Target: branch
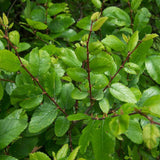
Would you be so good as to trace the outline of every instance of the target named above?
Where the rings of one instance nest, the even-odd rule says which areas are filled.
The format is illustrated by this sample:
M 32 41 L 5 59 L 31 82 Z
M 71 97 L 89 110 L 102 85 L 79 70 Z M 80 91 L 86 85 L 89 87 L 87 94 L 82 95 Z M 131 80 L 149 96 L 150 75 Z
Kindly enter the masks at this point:
M 16 82 L 11 80 L 5 79 L 0 78 L 0 81 L 4 81 L 14 83 Z
M 133 16 L 132 13 L 133 15 L 133 10 L 131 8 L 131 4 L 129 0 L 128 0 L 128 4 L 130 11 L 131 24 L 132 31 L 133 29 Z
M 113 80 L 116 76 L 121 70 L 124 66 L 125 64 L 129 59 L 132 54 L 138 47 L 142 42 L 141 40 L 134 49 L 130 52 L 128 52 L 128 56 L 126 58 L 123 62 L 119 69 L 118 70 L 111 78 L 109 82 L 105 88 L 102 90 L 104 91 L 108 88 L 109 88 L 110 85 Z
M 4 37 L 8 42 L 13 49 L 14 49 L 16 54 L 18 58 L 22 68 L 24 68 L 24 69 L 30 76 L 34 82 L 36 82 L 42 91 L 43 93 L 44 94 L 54 103 L 61 112 L 63 112 L 64 115 L 67 116 L 68 116 L 66 112 L 65 112 L 66 111 L 62 109 L 57 103 L 54 98 L 51 97 L 42 86 L 39 81 L 37 77 L 36 79 L 31 73 L 25 66 L 22 62 L 21 57 L 20 59 L 19 53 L 18 53 L 16 48 L 9 39 L 7 35 L 4 36 Z

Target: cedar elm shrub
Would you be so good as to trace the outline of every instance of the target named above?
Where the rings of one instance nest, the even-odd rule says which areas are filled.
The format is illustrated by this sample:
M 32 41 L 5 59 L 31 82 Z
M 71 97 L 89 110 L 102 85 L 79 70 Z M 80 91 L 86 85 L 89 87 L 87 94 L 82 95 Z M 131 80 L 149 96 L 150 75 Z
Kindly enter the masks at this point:
M 134 160 L 154 160 L 159 159 L 160 113 L 160 72 L 159 37 L 158 38 L 160 23 L 159 16 L 160 4 L 159 0 L 135 0 L 107 1 L 93 0 L 89 2 L 85 0 L 76 1 L 76 0 L 61 1 L 41 0 L 24 0 L 11 2 L 13 1 L 1 1 L 0 36 L 0 160 L 21 160 L 25 159 L 34 160 L 121 160 L 127 159 Z

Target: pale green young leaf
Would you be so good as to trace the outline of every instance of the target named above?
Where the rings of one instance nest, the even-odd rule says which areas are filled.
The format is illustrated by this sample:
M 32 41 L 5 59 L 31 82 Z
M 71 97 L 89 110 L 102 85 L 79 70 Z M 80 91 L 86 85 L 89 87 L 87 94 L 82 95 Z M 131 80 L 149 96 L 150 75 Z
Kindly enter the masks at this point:
M 102 17 L 100 18 L 93 24 L 92 31 L 98 31 L 102 26 L 108 18 L 109 17 Z
M 20 39 L 20 35 L 18 31 L 16 30 L 9 32 L 9 39 L 13 44 L 17 46 L 19 43 Z
M 90 116 L 87 115 L 83 113 L 78 113 L 76 114 L 72 114 L 67 117 L 68 120 L 71 121 L 77 121 L 81 120 L 90 119 Z
M 51 160 L 45 153 L 41 152 L 37 152 L 29 154 L 29 160 Z
M 143 37 L 142 41 L 147 41 L 151 39 L 155 38 L 159 36 L 158 34 L 146 34 L 144 38 Z
M 140 5 L 143 0 L 132 0 L 131 3 L 131 7 L 133 11 L 136 11 L 138 9 Z
M 58 112 L 54 104 L 47 103 L 43 103 L 45 104 L 40 105 L 34 112 L 31 118 L 31 120 L 29 124 L 29 132 L 32 133 L 37 133 L 48 127 L 50 125 L 51 125 L 57 116 Z
M 92 0 L 92 4 L 93 3 L 95 7 L 100 9 L 102 5 L 102 2 L 99 0 Z
M 91 16 L 88 16 L 81 19 L 81 20 L 77 22 L 76 26 L 81 29 L 88 30 L 89 31 L 90 30 L 91 22 Z
M 3 13 L 2 17 L 3 15 L 3 24 L 6 26 L 8 26 L 8 22 L 9 24 L 8 19 L 5 13 Z
M 80 46 L 76 48 L 75 53 L 79 61 L 83 62 L 83 61 L 87 59 L 87 55 L 86 52 L 87 54 L 87 49 L 83 47 Z
M 69 150 L 68 144 L 64 144 L 58 151 L 56 156 L 57 160 L 62 159 L 60 158 L 65 158 L 67 156 L 68 148 Z
M 18 71 L 20 67 L 20 63 L 16 55 L 11 52 L 8 50 L 0 50 L 0 69 L 4 69 L 6 71 L 10 72 L 14 72 Z
M 4 34 L 2 30 L 0 28 L 0 38 L 3 38 Z
M 99 100 L 99 104 L 101 111 L 102 109 L 102 112 L 107 114 L 109 112 L 110 106 L 108 99 L 104 98 L 100 101 Z
M 100 16 L 100 12 L 96 12 L 92 14 L 91 19 L 93 21 L 97 20 Z
M 18 160 L 18 159 L 11 156 L 5 155 L 0 155 L 0 159 L 3 160 Z
M 116 98 L 121 101 L 131 103 L 136 103 L 137 101 L 136 97 L 135 96 L 130 89 L 126 86 L 120 83 L 113 83 L 109 89 L 111 94 Z
M 76 157 L 80 148 L 80 146 L 77 147 L 72 151 L 67 159 L 68 160 L 75 160 Z
M 148 125 L 144 126 L 143 131 L 143 139 L 146 145 L 149 149 L 152 149 L 158 146 L 159 141 L 158 139 L 160 136 L 159 128 L 155 125 L 153 124 L 146 124 Z
M 139 39 L 139 34 L 137 30 L 135 33 L 134 31 L 134 33 L 129 40 L 128 45 L 128 51 L 130 52 L 135 48 L 137 44 Z

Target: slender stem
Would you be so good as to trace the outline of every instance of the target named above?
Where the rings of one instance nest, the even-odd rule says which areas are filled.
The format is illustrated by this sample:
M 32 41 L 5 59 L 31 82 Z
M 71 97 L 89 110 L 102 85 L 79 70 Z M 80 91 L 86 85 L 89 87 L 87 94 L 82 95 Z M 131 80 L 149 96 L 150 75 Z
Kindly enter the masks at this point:
M 131 24 L 131 27 L 133 31 L 133 10 L 131 9 L 131 5 L 130 0 L 128 0 L 128 4 L 130 11 Z
M 128 54 L 126 58 L 123 62 L 119 69 L 118 70 L 111 78 L 109 82 L 105 88 L 102 90 L 104 91 L 108 88 L 109 88 L 110 85 L 113 80 L 116 76 L 121 70 L 124 66 L 125 64 L 129 59 L 132 54 L 138 47 L 142 42 L 141 40 L 134 49 L 130 52 L 128 52 Z
M 66 116 L 68 116 L 66 112 L 65 113 L 65 109 L 64 111 L 56 102 L 55 99 L 50 96 L 42 86 L 39 81 L 38 78 L 34 77 L 31 73 L 25 66 L 22 62 L 21 57 L 20 59 L 19 53 L 18 53 L 16 48 L 9 39 L 8 36 L 5 35 L 4 37 L 8 42 L 13 49 L 14 49 L 17 56 L 21 65 L 21 67 L 23 67 L 25 71 L 29 74 L 33 81 L 36 82 L 42 91 L 43 93 L 44 94 L 54 103 L 61 112 L 64 112 L 62 113 Z
M 16 82 L 11 80 L 5 79 L 0 78 L 0 81 L 4 81 L 14 83 Z
M 87 62 L 86 60 L 87 66 L 88 78 L 89 86 L 89 90 L 90 102 L 92 106 L 92 88 L 90 76 L 90 71 L 89 58 L 89 43 L 92 31 L 93 20 L 92 22 L 91 20 L 91 25 L 89 34 L 87 42 Z
M 72 140 L 71 133 L 71 129 L 72 125 L 68 131 L 69 139 L 70 144 L 69 145 L 72 152 L 73 150 Z
M 10 7 L 7 14 L 7 17 L 9 17 L 9 14 L 11 10 L 15 4 L 17 0 L 15 0 Z

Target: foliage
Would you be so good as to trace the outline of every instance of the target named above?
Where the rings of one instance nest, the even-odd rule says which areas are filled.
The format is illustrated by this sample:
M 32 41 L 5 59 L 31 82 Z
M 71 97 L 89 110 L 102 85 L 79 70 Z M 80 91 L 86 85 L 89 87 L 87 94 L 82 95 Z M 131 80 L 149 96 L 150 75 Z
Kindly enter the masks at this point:
M 51 0 L 23 0 L 12 3 L 9 0 L 0 2 L 3 6 L 0 22 L 1 27 L 0 32 L 0 159 L 7 160 L 25 159 L 36 160 L 72 160 L 76 159 L 81 160 L 118 160 L 131 159 L 136 160 L 145 159 L 159 159 L 160 115 L 160 68 L 159 41 L 159 15 L 160 4 L 158 0 L 121 0 L 121 2 L 114 0 L 109 1 L 105 0 L 92 0 L 86 4 L 85 0 L 78 1 L 74 0 L 52 2 Z

